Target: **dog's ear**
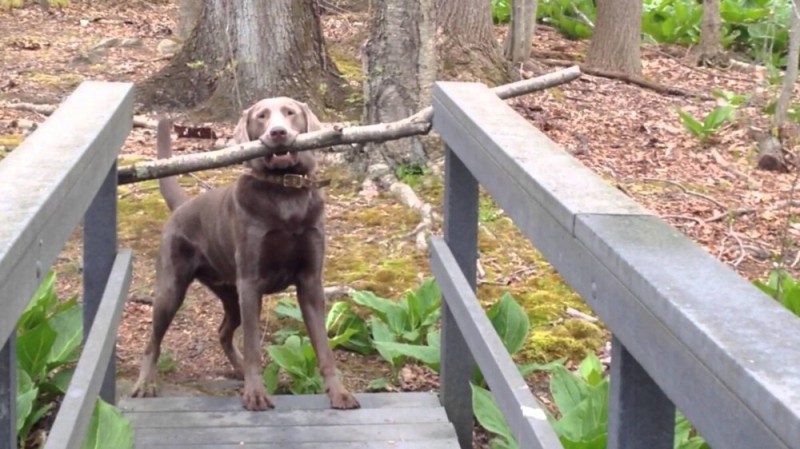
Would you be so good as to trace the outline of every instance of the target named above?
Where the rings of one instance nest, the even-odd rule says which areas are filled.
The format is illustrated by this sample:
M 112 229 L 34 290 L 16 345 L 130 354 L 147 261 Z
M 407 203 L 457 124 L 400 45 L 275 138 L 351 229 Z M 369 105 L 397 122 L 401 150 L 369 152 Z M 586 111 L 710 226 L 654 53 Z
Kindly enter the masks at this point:
M 307 104 L 303 102 L 297 101 L 306 118 L 307 126 L 306 132 L 310 132 L 317 131 L 322 129 L 322 125 L 319 119 L 311 110 Z
M 236 126 L 233 131 L 233 140 L 238 144 L 246 143 L 251 140 L 249 135 L 248 128 L 250 117 L 253 107 L 251 106 L 243 111 L 239 120 Z

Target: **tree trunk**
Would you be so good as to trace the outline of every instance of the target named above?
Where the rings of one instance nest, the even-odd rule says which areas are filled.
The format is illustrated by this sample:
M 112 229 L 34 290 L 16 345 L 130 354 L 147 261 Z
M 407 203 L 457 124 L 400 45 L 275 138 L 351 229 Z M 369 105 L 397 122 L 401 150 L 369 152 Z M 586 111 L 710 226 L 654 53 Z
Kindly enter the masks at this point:
M 193 30 L 197 24 L 203 12 L 204 0 L 178 0 L 178 12 L 176 36 L 181 42 L 185 41 L 190 37 Z
M 725 58 L 721 42 L 721 23 L 720 0 L 704 0 L 700 42 L 698 46 L 694 49 L 693 55 L 696 63 L 706 65 L 715 66 L 725 62 Z
M 363 58 L 364 71 L 367 75 L 364 85 L 364 96 L 366 100 L 364 111 L 364 123 L 369 124 L 394 121 L 407 117 L 430 104 L 430 91 L 436 76 L 435 19 L 433 15 L 432 0 L 409 2 L 405 0 L 381 0 L 373 2 L 371 21 L 371 35 L 364 47 Z M 411 138 L 367 145 L 365 154 L 359 155 L 358 162 L 372 167 L 372 175 L 382 175 L 374 172 L 379 168 L 384 171 L 403 165 L 421 167 L 428 161 L 421 136 Z M 367 169 L 363 166 L 358 171 Z M 379 167 L 383 161 L 385 166 Z
M 786 161 L 783 154 L 784 147 L 794 147 L 796 138 L 796 132 L 787 120 L 788 111 L 798 73 L 798 63 L 800 63 L 800 0 L 794 0 L 792 6 L 789 49 L 787 67 L 784 77 L 782 88 L 776 103 L 776 109 L 773 121 L 773 129 L 778 129 L 778 139 L 772 134 L 767 134 L 764 139 L 758 142 L 759 154 L 758 167 L 765 170 L 780 171 L 786 171 Z
M 196 25 L 180 51 L 165 68 L 141 86 L 144 102 L 175 107 L 192 107 L 208 100 L 198 118 L 213 120 L 236 118 L 242 110 L 260 98 L 287 95 L 309 103 L 312 108 L 322 114 L 325 105 L 334 105 L 343 99 L 343 82 L 324 45 L 319 14 L 315 0 L 204 0 L 203 8 Z
M 597 16 L 592 38 L 585 62 L 592 68 L 638 76 L 641 75 L 640 41 L 641 29 L 641 19 L 643 4 L 641 0 L 597 0 Z
M 436 20 L 438 31 L 437 53 L 439 58 L 438 66 L 443 79 L 482 81 L 492 85 L 505 83 L 508 79 L 508 65 L 503 57 L 502 50 L 495 37 L 490 2 L 486 0 L 433 0 L 436 11 Z
M 512 72 L 520 69 L 522 64 L 527 61 L 530 56 L 532 42 L 535 31 L 535 27 L 537 10 L 537 0 L 512 0 L 512 8 L 511 21 L 507 37 L 505 43 L 505 58 L 511 62 L 511 68 Z

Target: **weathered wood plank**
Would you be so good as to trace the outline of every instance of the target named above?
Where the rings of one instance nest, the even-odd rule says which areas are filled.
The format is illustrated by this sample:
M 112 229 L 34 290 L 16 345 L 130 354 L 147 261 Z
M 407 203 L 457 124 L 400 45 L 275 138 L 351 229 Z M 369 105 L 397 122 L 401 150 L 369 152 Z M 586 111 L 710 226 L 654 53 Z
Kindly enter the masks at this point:
M 478 87 L 452 86 L 443 83 L 436 85 L 434 126 L 522 231 L 590 305 L 676 405 L 689 416 L 713 447 L 790 447 L 800 440 L 800 408 L 797 404 L 799 366 L 784 361 L 798 359 L 797 350 L 784 336 L 798 333 L 796 319 L 749 286 L 746 281 L 707 255 L 700 266 L 675 253 L 666 260 L 653 250 L 664 242 L 650 242 L 661 234 L 679 236 L 680 245 L 692 244 L 666 223 L 628 205 L 626 200 L 595 176 L 580 171 L 567 171 L 569 164 L 554 164 L 566 156 L 550 158 L 557 147 L 552 142 L 503 136 L 523 133 L 518 129 L 531 126 L 510 121 L 509 107 Z M 625 260 L 633 254 L 612 257 L 615 251 L 602 249 L 613 241 L 614 246 L 628 239 L 627 252 L 638 251 L 636 264 L 649 259 L 644 272 Z M 658 222 L 660 229 L 631 229 L 634 220 Z M 698 288 L 689 285 L 704 283 L 707 290 L 717 289 L 710 304 Z M 590 220 L 609 220 L 602 232 L 613 235 L 592 236 L 592 229 L 601 225 Z M 510 158 L 504 154 L 510 144 L 529 153 Z M 481 110 L 481 118 L 491 115 L 489 120 L 477 123 L 475 109 Z M 464 103 L 471 112 L 449 111 Z M 663 252 L 672 252 L 676 243 L 664 244 Z M 491 137 L 504 144 L 481 144 Z M 758 358 L 740 357 L 761 351 Z M 706 338 L 699 339 L 688 336 L 702 333 Z M 594 198 L 605 198 L 593 206 Z M 753 360 L 765 360 L 764 364 L 749 362 Z M 507 117 L 498 124 L 495 117 Z M 693 252 L 704 252 L 695 245 Z M 584 205 L 579 196 L 591 203 Z
M 455 258 L 472 291 L 476 289 L 476 279 L 479 187 L 476 179 L 459 159 L 452 149 L 445 147 L 445 156 L 444 237 L 452 249 Z M 472 448 L 473 430 L 473 412 L 470 380 L 475 368 L 475 363 L 461 330 L 450 309 L 448 300 L 442 302 L 440 385 L 442 403 L 457 433 L 460 445 L 463 449 Z
M 133 86 L 129 83 L 83 82 L 50 117 L 13 152 L 0 163 L 0 191 L 4 197 L 0 204 L 0 219 L 4 224 L 0 229 L 0 297 L 4 299 L 0 317 L 0 341 L 4 341 L 15 328 L 18 318 L 49 268 L 79 222 L 109 170 L 132 126 L 133 102 Z
M 17 449 L 16 416 L 17 385 L 16 372 L 17 361 L 16 360 L 16 335 L 12 334 L 0 349 L 0 449 Z
M 456 321 L 461 329 L 469 349 L 481 370 L 520 447 L 539 449 L 563 448 L 558 437 L 546 419 L 546 415 L 536 400 L 505 347 L 460 269 L 446 242 L 438 237 L 432 237 L 430 241 L 431 267 Z
M 650 214 L 643 207 L 617 190 L 609 187 L 602 178 L 556 144 L 482 84 L 457 82 L 436 82 L 433 87 L 433 128 L 456 153 L 484 187 L 488 177 L 498 177 L 497 182 L 510 189 L 522 189 L 532 199 L 538 202 L 566 228 L 572 230 L 575 215 L 579 213 Z M 524 207 L 524 203 L 519 203 L 515 207 Z
M 459 449 L 458 441 L 454 438 L 452 439 L 413 441 L 404 441 L 400 440 L 361 442 L 337 442 L 334 447 L 331 443 L 325 442 L 301 443 L 293 443 L 290 449 Z M 135 449 L 253 449 L 287 449 L 286 443 L 252 443 L 244 445 L 233 443 L 234 444 L 168 445 L 137 445 Z
M 634 217 L 593 215 L 577 217 L 576 236 L 580 243 L 617 279 L 623 280 L 627 289 L 647 312 L 653 315 L 689 353 L 672 376 L 661 374 L 673 370 L 664 351 L 665 345 L 660 339 L 639 334 L 635 338 L 638 343 L 632 346 L 628 338 L 622 341 L 674 402 L 704 434 L 712 446 L 724 447 L 709 436 L 718 432 L 720 440 L 738 447 L 800 447 L 800 366 L 785 361 L 800 360 L 800 347 L 786 340 L 785 335 L 796 335 L 800 329 L 800 321 L 783 307 L 769 298 L 736 273 L 719 262 L 664 221 L 653 217 Z M 705 382 L 688 375 L 692 370 L 705 371 L 714 385 L 701 390 L 696 385 Z M 647 362 L 648 354 L 658 347 L 658 359 Z M 620 314 L 618 306 L 607 313 Z
M 88 337 L 94 319 L 106 289 L 108 277 L 117 256 L 117 167 L 115 161 L 109 169 L 104 181 L 97 192 L 84 217 L 83 224 L 83 339 L 84 343 Z M 100 390 L 100 397 L 110 404 L 114 404 L 116 399 L 116 365 L 115 348 L 113 348 L 108 360 L 108 365 Z
M 228 397 L 186 397 L 122 398 L 118 405 L 123 412 L 160 412 L 179 411 L 214 412 L 243 411 L 243 406 L 239 397 L 230 396 Z M 424 392 L 415 392 L 411 393 L 362 393 L 356 394 L 362 409 L 399 408 L 431 408 L 440 406 L 438 395 L 434 393 Z M 275 395 L 270 397 L 275 405 L 274 411 L 295 410 L 319 410 L 330 409 L 330 401 L 326 395 L 318 394 L 314 395 Z
M 448 423 L 417 423 L 413 424 L 384 424 L 362 425 L 278 427 L 263 428 L 243 427 L 173 429 L 167 432 L 160 429 L 138 429 L 136 435 L 137 444 L 157 445 L 176 444 L 205 444 L 238 443 L 245 445 L 252 443 L 267 443 L 291 445 L 306 442 L 328 443 L 337 446 L 339 442 L 398 441 L 449 439 L 455 438 L 453 427 Z
M 108 364 L 108 360 L 115 345 L 118 326 L 131 280 L 132 264 L 132 254 L 130 250 L 121 250 L 116 258 L 108 279 L 108 283 L 91 329 L 72 378 L 43 449 L 76 449 L 81 447 Z
M 200 412 L 189 410 L 181 412 L 126 412 L 125 416 L 129 418 L 135 428 L 181 428 L 204 427 L 262 427 L 358 425 L 419 423 L 449 423 L 444 408 L 414 408 L 392 408 L 341 410 L 326 409 L 322 410 L 302 410 L 280 411 L 271 410 L 266 413 L 254 413 L 250 411 Z

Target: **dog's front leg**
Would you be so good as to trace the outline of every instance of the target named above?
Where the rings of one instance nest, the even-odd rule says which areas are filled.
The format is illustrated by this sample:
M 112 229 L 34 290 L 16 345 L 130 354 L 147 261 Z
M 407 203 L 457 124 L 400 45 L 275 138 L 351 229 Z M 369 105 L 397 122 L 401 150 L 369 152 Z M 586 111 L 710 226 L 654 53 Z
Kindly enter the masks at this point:
M 347 390 L 341 382 L 336 371 L 334 355 L 329 345 L 324 319 L 325 308 L 324 307 L 325 297 L 320 275 L 308 275 L 301 278 L 297 286 L 298 300 L 311 342 L 318 360 L 318 366 L 324 381 L 326 392 L 330 399 L 332 408 L 339 409 L 350 409 L 359 408 L 360 404 L 352 393 Z
M 245 279 L 237 283 L 242 321 L 244 354 L 243 352 L 244 389 L 242 399 L 244 407 L 249 410 L 264 410 L 275 407 L 268 397 L 263 382 L 260 344 L 260 329 L 261 295 L 256 282 Z

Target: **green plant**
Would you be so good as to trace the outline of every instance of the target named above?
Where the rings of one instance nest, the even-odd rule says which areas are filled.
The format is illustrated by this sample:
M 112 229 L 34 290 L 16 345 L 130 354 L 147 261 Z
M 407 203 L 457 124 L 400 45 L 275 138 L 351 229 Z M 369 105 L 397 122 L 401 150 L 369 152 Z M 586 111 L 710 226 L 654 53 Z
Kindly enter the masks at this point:
M 305 336 L 298 336 L 294 335 L 287 338 L 283 345 L 270 345 L 267 349 L 271 362 L 266 366 L 263 376 L 266 389 L 269 394 L 274 393 L 278 387 L 280 373 L 281 369 L 288 375 L 290 380 L 289 391 L 293 394 L 315 394 L 323 392 L 323 380 L 317 369 L 317 358 L 309 339 Z
M 55 289 L 56 274 L 51 270 L 45 277 L 18 321 L 17 330 L 17 430 L 21 448 L 25 448 L 29 434 L 36 424 L 52 410 L 68 388 L 79 355 L 83 333 L 83 322 L 82 309 L 75 296 L 63 301 L 58 299 Z M 106 447 L 133 448 L 133 434 L 128 420 L 122 416 L 116 408 L 98 399 L 83 448 Z
M 800 316 L 800 282 L 792 277 L 789 273 L 783 270 L 771 270 L 766 282 L 756 280 L 752 283 L 771 297 L 779 302 L 797 316 Z
M 403 164 L 398 166 L 395 173 L 398 179 L 412 187 L 418 187 L 422 178 L 422 177 L 428 173 L 427 169 L 424 165 L 414 164 Z
M 656 0 L 644 2 L 642 21 L 642 32 L 656 42 L 661 43 L 694 44 L 699 41 L 702 12 L 702 7 L 699 3 L 682 0 Z
M 491 8 L 493 19 L 496 23 L 505 23 L 509 21 L 511 16 L 511 9 L 509 0 L 491 0 Z
M 570 372 L 562 364 L 552 365 L 543 368 L 551 373 L 549 389 L 560 416 L 557 418 L 545 410 L 545 415 L 553 427 L 565 449 L 605 449 L 607 441 L 609 386 L 609 377 L 605 375 L 602 364 L 594 353 L 590 353 L 579 365 L 576 372 Z M 479 423 L 489 432 L 497 436 L 491 443 L 492 447 L 513 449 L 517 447 L 506 421 L 489 391 L 482 387 L 472 384 L 473 411 Z M 691 425 L 682 414 L 676 413 L 674 449 L 710 449 L 703 439 L 695 434 Z
M 428 334 L 432 326 L 438 322 L 441 312 L 441 291 L 433 278 L 424 281 L 415 291 L 407 291 L 398 302 L 382 298 L 369 291 L 355 291 L 350 296 L 351 300 L 356 304 L 370 310 L 374 315 L 368 323 L 373 336 L 373 341 L 389 341 L 419 345 Z M 379 335 L 376 339 L 376 331 Z
M 585 17 L 594 22 L 596 15 L 596 8 L 592 0 L 541 0 L 537 7 L 537 19 L 554 27 L 567 38 L 574 39 L 584 39 L 589 38 L 592 34 L 592 29 L 586 22 Z
M 679 108 L 677 110 L 683 126 L 702 142 L 706 142 L 711 137 L 719 131 L 724 124 L 732 119 L 735 108 L 732 106 L 718 106 L 707 115 L 701 122 L 693 116 Z
M 338 301 L 333 303 L 326 317 L 326 327 L 332 348 L 341 347 L 365 355 L 374 352 L 366 322 L 354 311 L 349 303 L 342 301 Z M 277 316 L 290 319 L 299 323 L 303 323 L 302 313 L 297 303 L 289 298 L 283 298 L 277 304 L 274 311 Z M 302 335 L 302 331 L 297 328 L 283 328 L 274 334 L 277 343 L 285 342 L 288 337 Z

